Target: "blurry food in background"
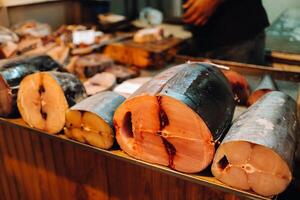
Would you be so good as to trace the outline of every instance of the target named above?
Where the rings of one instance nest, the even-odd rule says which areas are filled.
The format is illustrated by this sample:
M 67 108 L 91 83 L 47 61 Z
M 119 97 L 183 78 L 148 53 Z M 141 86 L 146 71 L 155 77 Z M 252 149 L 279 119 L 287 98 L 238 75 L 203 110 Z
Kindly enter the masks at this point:
M 141 21 L 150 25 L 157 25 L 161 24 L 163 20 L 163 16 L 162 12 L 156 9 L 149 7 L 147 7 L 142 9 L 139 15 L 139 18 Z
M 266 94 L 272 91 L 277 91 L 278 89 L 278 87 L 276 83 L 272 77 L 271 75 L 267 74 L 265 75 L 264 75 L 256 89 L 252 92 L 248 99 L 247 104 L 249 106 L 251 106 L 253 104 Z
M 133 40 L 127 40 L 110 44 L 105 47 L 103 53 L 107 55 L 113 59 L 117 62 L 128 65 L 132 65 L 136 66 L 140 68 L 160 68 L 165 66 L 169 62 L 173 59 L 176 54 L 181 48 L 184 40 L 177 38 L 173 37 L 169 37 L 158 41 L 149 42 L 141 43 L 134 42 Z
M 103 73 L 98 73 L 91 78 L 84 82 L 84 86 L 88 95 L 93 95 L 97 93 L 112 89 L 113 85 L 114 87 L 116 83 L 116 76 L 110 73 L 106 72 L 101 72 Z
M 10 41 L 11 42 L 17 43 L 19 40 L 19 38 L 17 34 L 11 30 L 5 27 L 1 26 L 0 27 L 0 44 L 2 44 Z
M 35 37 L 45 37 L 51 34 L 51 29 L 50 25 L 43 23 L 42 23 L 32 20 L 28 21 L 27 21 L 19 23 L 13 26 L 13 29 L 19 36 L 24 37 L 28 36 Z
M 135 28 L 129 20 L 125 16 L 112 13 L 107 13 L 103 14 L 99 14 L 98 17 L 99 29 L 102 31 L 107 32 L 126 31 L 130 31 Z
M 30 74 L 41 71 L 59 71 L 62 69 L 60 65 L 50 57 L 46 55 L 42 55 L 40 56 L 21 56 L 17 58 L 9 59 L 5 60 L 0 63 L 0 117 L 7 117 L 16 116 L 18 113 L 17 104 L 16 106 L 17 95 L 19 88 L 20 83 L 24 77 Z
M 153 42 L 160 41 L 164 39 L 164 30 L 162 28 L 158 27 L 154 28 L 148 28 L 142 29 L 138 31 L 134 34 L 133 41 L 138 43 L 142 43 Z
M 18 44 L 18 52 L 19 54 L 23 54 L 27 52 L 28 51 L 34 50 L 35 49 L 43 45 L 41 38 L 29 37 L 26 37 L 22 38 L 20 42 Z
M 95 54 L 91 54 L 79 57 L 75 63 L 74 72 L 77 75 L 81 78 L 88 78 L 93 76 L 94 75 L 103 71 L 108 67 L 112 66 L 114 63 L 114 61 L 109 57 L 103 54 L 97 53 L 93 53 Z
M 99 14 L 98 17 L 100 23 L 103 24 L 108 24 L 120 22 L 125 20 L 126 18 L 125 16 L 111 13 L 106 13 L 108 14 Z
M 18 47 L 17 43 L 19 42 L 19 37 L 14 32 L 9 29 L 2 26 L 0 26 L 0 59 L 4 58 L 8 58 L 12 57 L 17 54 Z
M 119 85 L 116 86 L 113 91 L 127 98 L 128 97 L 136 91 L 144 84 L 152 79 L 152 77 L 140 77 L 131 79 L 125 81 Z
M 103 71 L 111 73 L 115 75 L 117 79 L 117 83 L 121 83 L 126 80 L 129 79 L 131 79 L 139 76 L 140 75 L 140 71 L 135 67 L 131 66 L 126 67 L 122 65 L 116 64 L 115 64 L 111 66 L 104 69 L 106 70 Z
M 66 61 L 69 55 L 70 49 L 69 47 L 64 45 L 59 45 L 61 46 L 56 46 L 52 48 L 52 49 L 47 52 L 47 55 L 51 56 L 52 58 L 61 64 L 64 64 Z
M 18 49 L 18 45 L 16 43 L 9 41 L 8 42 L 1 44 L 0 45 L 0 59 L 3 58 L 9 58 L 14 56 L 15 55 L 16 55 Z

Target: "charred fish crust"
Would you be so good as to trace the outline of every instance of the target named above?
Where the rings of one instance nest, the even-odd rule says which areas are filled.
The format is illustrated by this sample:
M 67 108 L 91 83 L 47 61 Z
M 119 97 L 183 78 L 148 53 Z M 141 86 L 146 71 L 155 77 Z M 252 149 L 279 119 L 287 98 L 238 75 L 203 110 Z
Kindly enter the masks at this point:
M 132 122 L 132 114 L 131 112 L 127 112 L 124 117 L 123 126 L 122 125 L 123 133 L 124 133 L 129 137 L 133 138 Z
M 162 140 L 162 141 L 164 145 L 169 158 L 169 166 L 170 168 L 174 168 L 174 158 L 176 154 L 176 149 L 173 144 L 169 142 L 166 138 L 162 137 L 161 136 Z
M 162 109 L 161 102 L 161 98 L 162 98 L 161 96 L 157 96 L 157 99 L 159 107 L 159 113 L 160 127 L 160 131 L 165 127 L 168 125 L 169 125 L 169 120 L 167 115 L 163 108 Z
M 223 170 L 229 165 L 229 162 L 225 154 L 219 161 L 218 164 L 219 168 Z

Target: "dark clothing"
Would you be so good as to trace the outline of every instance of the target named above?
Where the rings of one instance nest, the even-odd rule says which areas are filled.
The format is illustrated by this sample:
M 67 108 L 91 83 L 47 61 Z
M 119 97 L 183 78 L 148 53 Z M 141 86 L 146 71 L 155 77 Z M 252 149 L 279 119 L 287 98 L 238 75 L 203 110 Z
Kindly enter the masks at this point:
M 265 33 L 263 32 L 252 38 L 243 41 L 227 46 L 223 46 L 210 51 L 203 52 L 197 55 L 199 56 L 207 58 L 212 58 L 220 60 L 227 60 L 245 63 L 247 63 L 259 65 L 265 65 Z
M 220 5 L 215 12 L 204 26 L 200 27 L 192 26 L 190 28 L 193 33 L 196 43 L 198 51 L 207 51 L 222 47 L 223 46 L 228 46 L 236 44 L 242 41 L 248 40 L 255 37 L 265 29 L 269 24 L 266 12 L 262 5 L 261 0 L 225 0 L 225 2 Z

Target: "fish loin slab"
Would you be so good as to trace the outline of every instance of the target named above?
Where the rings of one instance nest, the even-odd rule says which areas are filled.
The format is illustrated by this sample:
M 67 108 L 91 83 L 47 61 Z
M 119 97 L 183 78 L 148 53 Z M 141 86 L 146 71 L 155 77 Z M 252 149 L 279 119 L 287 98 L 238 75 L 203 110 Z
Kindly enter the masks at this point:
M 62 130 L 65 124 L 65 116 L 68 108 L 81 101 L 86 97 L 85 89 L 79 79 L 72 74 L 59 72 L 39 72 L 27 76 L 21 81 L 18 93 L 17 103 L 19 111 L 24 121 L 32 127 L 45 131 L 51 134 L 55 134 Z
M 220 138 L 230 125 L 232 118 L 235 105 L 231 89 L 226 79 L 220 70 L 209 64 L 205 63 L 191 63 L 175 66 L 159 74 L 146 83 L 120 106 L 115 113 L 114 120 L 117 141 L 123 150 L 130 155 L 138 159 L 167 166 L 179 171 L 191 173 L 200 171 L 207 167 L 212 161 L 214 153 L 214 143 Z
M 234 122 L 232 126 L 217 150 L 211 169 L 214 176 L 221 181 L 233 187 L 246 190 L 252 190 L 257 193 L 264 196 L 271 196 L 283 192 L 292 180 L 292 168 L 296 145 L 297 124 L 296 111 L 296 102 L 289 96 L 281 92 L 273 91 L 264 96 L 254 104 Z
M 18 112 L 17 105 L 16 100 L 17 102 L 17 95 L 20 83 L 24 77 L 30 74 L 41 71 L 45 71 L 60 70 L 61 66 L 49 56 L 44 55 L 42 56 L 24 57 L 20 59 L 14 59 L 0 63 L 0 116 L 3 117 L 16 116 Z
M 102 92 L 85 99 L 72 107 L 67 111 L 66 118 L 66 126 L 64 130 L 65 134 L 68 138 L 76 140 L 80 142 L 90 144 L 90 145 L 105 149 L 109 149 L 113 145 L 115 136 L 113 130 L 113 116 L 115 111 L 119 106 L 125 99 L 124 97 L 114 92 L 108 91 L 106 92 Z

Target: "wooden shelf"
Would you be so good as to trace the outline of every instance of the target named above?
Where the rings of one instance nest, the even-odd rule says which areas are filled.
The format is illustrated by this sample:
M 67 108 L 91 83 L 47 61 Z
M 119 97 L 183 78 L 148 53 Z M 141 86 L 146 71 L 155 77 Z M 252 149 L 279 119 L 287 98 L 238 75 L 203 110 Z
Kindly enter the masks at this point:
M 20 119 L 8 119 L 0 118 L 0 127 L 6 127 L 3 129 L 18 130 L 14 132 L 10 131 L 13 137 L 20 137 L 15 134 L 24 134 L 29 133 L 33 135 L 38 135 L 40 139 L 39 143 L 44 143 L 41 141 L 48 138 L 54 142 L 60 143 L 71 144 L 74 148 L 78 148 L 83 149 L 87 151 L 94 152 L 109 159 L 115 159 L 126 162 L 143 167 L 168 175 L 193 183 L 198 184 L 202 186 L 209 187 L 228 193 L 237 195 L 247 199 L 264 200 L 272 199 L 270 198 L 261 196 L 249 191 L 245 191 L 233 188 L 222 183 L 212 176 L 209 168 L 200 173 L 194 174 L 188 174 L 179 172 L 166 167 L 154 164 L 149 163 L 139 160 L 133 158 L 129 156 L 119 149 L 105 150 L 94 147 L 68 139 L 66 139 L 56 135 L 51 135 L 45 132 L 33 129 L 29 127 Z M 45 153 L 42 156 L 46 159 L 50 156 Z M 120 163 L 120 170 L 122 170 L 122 166 Z M 114 179 L 116 177 L 109 177 L 110 179 Z M 7 127 L 13 127 L 11 129 Z M 3 133 L 6 130 L 2 130 Z
M 0 1 L 0 6 L 9 7 L 18 6 L 32 4 L 41 3 L 48 2 L 61 1 L 59 0 L 4 0 Z

